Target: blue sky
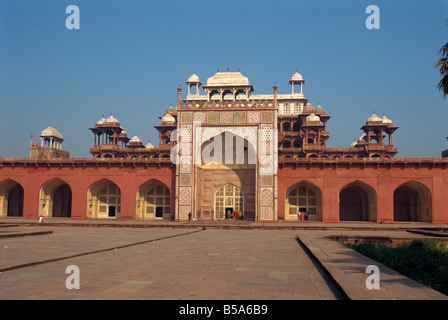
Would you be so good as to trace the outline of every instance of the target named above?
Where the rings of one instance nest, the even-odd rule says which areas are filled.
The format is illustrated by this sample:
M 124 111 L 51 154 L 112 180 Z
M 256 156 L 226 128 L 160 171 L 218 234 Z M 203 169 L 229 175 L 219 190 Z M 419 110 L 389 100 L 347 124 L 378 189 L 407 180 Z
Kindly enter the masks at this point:
M 440 76 L 434 65 L 439 56 L 439 49 L 448 39 L 448 27 L 443 24 L 448 14 L 448 2 L 439 0 L 424 1 L 408 0 L 347 0 L 343 1 L 283 0 L 275 1 L 253 0 L 177 0 L 163 1 L 141 0 L 44 0 L 0 0 L 0 157 L 29 157 L 29 138 L 32 133 L 36 142 L 41 131 L 51 123 L 64 135 L 64 147 L 74 157 L 91 157 L 88 151 L 93 144 L 93 134 L 87 129 L 104 115 L 114 114 L 131 137 L 136 134 L 146 143 L 158 144 L 158 134 L 154 127 L 166 109 L 177 101 L 177 86 L 181 84 L 185 98 L 187 79 L 195 70 L 203 83 L 218 70 L 240 70 L 252 83 L 257 94 L 270 93 L 275 82 L 281 93 L 290 93 L 289 79 L 297 69 L 305 77 L 304 93 L 313 105 L 321 104 L 331 116 L 327 126 L 330 132 L 329 147 L 347 147 L 362 134 L 361 127 L 374 110 L 380 116 L 384 113 L 399 127 L 393 139 L 401 157 L 439 157 L 441 151 L 448 148 L 448 103 L 436 87 Z M 366 7 L 372 4 L 380 8 L 380 30 L 369 30 L 365 27 Z M 80 8 L 80 30 L 67 30 L 65 8 L 73 4 Z

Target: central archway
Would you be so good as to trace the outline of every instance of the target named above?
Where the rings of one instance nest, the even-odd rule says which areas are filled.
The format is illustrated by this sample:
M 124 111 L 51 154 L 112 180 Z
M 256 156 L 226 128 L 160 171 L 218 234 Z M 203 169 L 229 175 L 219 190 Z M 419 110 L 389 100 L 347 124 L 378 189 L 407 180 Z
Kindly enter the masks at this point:
M 215 194 L 215 201 L 214 220 L 221 220 L 231 218 L 233 217 L 233 212 L 244 213 L 244 198 L 243 193 L 240 188 L 230 183 L 218 188 Z
M 355 181 L 342 188 L 339 195 L 339 221 L 376 221 L 377 217 L 376 208 L 376 193 L 373 187 L 360 181 Z
M 196 217 L 202 219 L 212 219 L 216 220 L 225 219 L 226 209 L 241 212 L 245 220 L 255 220 L 256 204 L 256 151 L 254 144 L 256 145 L 256 136 L 251 136 L 257 132 L 237 127 L 235 128 L 222 128 L 223 132 L 215 128 L 210 132 L 206 132 L 207 137 L 198 150 L 197 159 L 201 160 L 196 169 L 195 185 L 196 189 L 195 202 Z M 226 196 L 225 187 L 227 185 L 227 193 L 231 193 L 230 189 L 232 185 L 232 196 Z M 222 191 L 217 191 L 222 188 Z

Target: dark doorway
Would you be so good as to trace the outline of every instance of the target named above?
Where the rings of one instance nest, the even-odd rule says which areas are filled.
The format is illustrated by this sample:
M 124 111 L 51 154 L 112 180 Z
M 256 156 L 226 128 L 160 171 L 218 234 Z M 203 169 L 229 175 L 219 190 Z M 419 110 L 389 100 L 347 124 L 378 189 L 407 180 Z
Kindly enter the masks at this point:
M 374 189 L 364 183 L 358 181 L 353 183 L 352 183 L 341 190 L 339 197 L 339 215 L 340 221 L 376 221 L 376 195 Z
M 226 207 L 225 211 L 226 213 L 226 219 L 230 219 L 233 218 L 233 213 L 234 211 L 232 207 Z
M 108 209 L 108 216 L 111 217 L 115 217 L 116 209 L 116 207 L 114 206 L 109 206 Z
M 156 207 L 156 213 L 155 211 L 156 218 L 163 218 L 163 207 Z
M 7 216 L 20 217 L 24 216 L 23 215 L 23 188 L 18 184 L 17 184 L 12 188 L 11 188 L 8 194 L 8 207 Z
M 54 191 L 53 198 L 53 217 L 71 217 L 71 200 L 72 196 L 70 187 L 66 184 L 64 184 L 60 186 Z
M 397 188 L 394 193 L 394 221 L 402 221 L 425 222 L 431 222 L 431 192 L 423 185 L 415 181 L 411 181 L 404 184 Z

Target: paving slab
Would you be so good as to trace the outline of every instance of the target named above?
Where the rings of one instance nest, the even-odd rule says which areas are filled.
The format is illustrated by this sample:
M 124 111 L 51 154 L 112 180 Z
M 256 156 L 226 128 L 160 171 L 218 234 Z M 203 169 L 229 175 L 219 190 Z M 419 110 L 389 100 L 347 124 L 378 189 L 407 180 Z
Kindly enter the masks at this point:
M 385 267 L 334 241 L 337 237 L 373 239 L 410 239 L 426 237 L 422 234 L 405 232 L 424 228 L 443 229 L 447 226 L 416 223 L 400 224 L 350 223 L 339 224 L 310 222 L 306 223 L 267 223 L 236 221 L 201 222 L 131 221 L 104 220 L 100 221 L 79 221 L 68 219 L 46 219 L 42 225 L 30 219 L 0 219 L 0 224 L 14 225 L 7 228 L 17 233 L 52 232 L 34 237 L 0 238 L 0 279 L 0 299 L 146 299 L 175 300 L 248 299 L 307 300 L 354 299 L 358 300 L 389 299 L 417 299 L 446 300 L 446 296 L 413 281 Z M 368 290 L 365 286 L 365 267 L 372 264 L 379 265 L 381 272 L 381 286 L 379 290 Z M 66 273 L 65 268 L 72 264 L 79 266 L 82 280 L 80 290 L 69 290 L 65 288 Z
M 0 273 L 0 299 L 108 299 L 233 300 L 310 299 L 315 300 L 344 298 L 324 274 L 315 265 L 303 248 L 297 243 L 295 231 L 221 230 L 156 229 L 106 228 L 70 228 L 52 227 L 53 234 L 36 237 L 0 239 L 0 265 L 7 266 L 17 264 L 21 267 Z M 80 290 L 68 290 L 64 284 L 68 276 L 65 272 L 68 265 L 76 265 L 80 271 Z M 37 265 L 22 266 L 33 261 L 41 261 Z M 116 246 L 117 250 L 103 250 Z M 67 257 L 60 260 L 56 257 Z
M 329 239 L 328 233 L 306 232 L 298 232 L 298 239 L 315 257 L 332 278 L 339 286 L 348 299 L 355 300 L 448 300 L 448 296 L 441 293 L 404 276 L 393 270 L 351 249 L 336 241 Z M 371 289 L 367 288 L 366 283 L 367 278 L 371 273 L 366 272 L 366 267 L 373 265 L 379 267 L 380 283 L 380 289 Z M 395 237 L 399 238 L 406 236 L 396 232 Z

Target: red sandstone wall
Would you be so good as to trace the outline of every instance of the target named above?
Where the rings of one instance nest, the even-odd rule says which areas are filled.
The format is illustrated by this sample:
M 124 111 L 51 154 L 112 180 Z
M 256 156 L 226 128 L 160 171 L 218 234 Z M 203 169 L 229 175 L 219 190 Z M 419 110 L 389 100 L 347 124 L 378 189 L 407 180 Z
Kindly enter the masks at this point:
M 448 171 L 443 168 L 422 167 L 418 168 L 413 167 L 405 168 L 399 166 L 378 168 L 374 167 L 344 167 L 336 168 L 332 166 L 322 167 L 317 165 L 309 167 L 302 166 L 297 168 L 292 164 L 291 166 L 278 169 L 278 210 L 279 220 L 285 219 L 285 209 L 286 193 L 289 187 L 303 180 L 313 183 L 322 190 L 322 222 L 339 222 L 339 192 L 347 185 L 355 181 L 359 181 L 369 185 L 376 192 L 377 208 L 377 222 L 394 220 L 394 190 L 404 183 L 411 181 L 419 182 L 428 188 L 431 194 L 432 223 L 448 223 L 448 212 L 446 200 L 448 193 Z
M 172 166 L 160 167 L 156 166 L 147 168 L 127 168 L 113 167 L 109 168 L 105 166 L 81 168 L 57 167 L 53 164 L 53 167 L 27 167 L 27 168 L 16 166 L 15 168 L 3 167 L 0 171 L 0 184 L 3 179 L 9 178 L 21 184 L 24 190 L 23 218 L 37 218 L 38 212 L 39 192 L 43 184 L 54 178 L 58 178 L 66 182 L 70 187 L 72 191 L 72 204 L 71 217 L 74 219 L 85 219 L 87 210 L 87 194 L 89 186 L 95 182 L 105 178 L 117 184 L 121 192 L 121 219 L 135 219 L 136 211 L 136 194 L 139 187 L 144 183 L 152 179 L 156 179 L 166 184 L 173 196 L 174 193 L 174 180 Z M 174 197 L 172 196 L 172 202 L 171 207 L 174 208 Z
M 415 181 L 422 184 L 429 190 L 433 223 L 448 223 L 448 212 L 446 199 L 448 194 L 448 171 L 441 167 L 433 167 L 429 165 L 425 167 L 405 167 L 401 166 L 387 167 L 335 167 L 330 165 L 323 167 L 317 164 L 312 166 L 304 165 L 297 167 L 291 165 L 278 169 L 278 218 L 282 221 L 285 217 L 285 197 L 288 188 L 301 181 L 305 180 L 317 186 L 322 191 L 322 222 L 339 222 L 339 194 L 342 188 L 351 183 L 359 181 L 368 185 L 373 189 L 376 195 L 376 222 L 394 221 L 394 191 L 402 184 L 411 181 Z M 121 219 L 135 219 L 136 207 L 136 192 L 143 183 L 152 179 L 156 179 L 167 185 L 171 192 L 171 208 L 175 207 L 174 187 L 175 183 L 174 167 L 167 165 L 163 166 L 153 165 L 147 168 L 127 166 L 122 168 L 118 165 L 109 167 L 105 164 L 83 168 L 79 167 L 62 166 L 52 163 L 50 167 L 46 165 L 41 167 L 16 165 L 15 167 L 6 166 L 0 167 L 0 184 L 5 179 L 9 178 L 21 184 L 24 191 L 23 218 L 37 218 L 39 198 L 39 192 L 42 185 L 51 179 L 58 178 L 66 182 L 72 190 L 72 208 L 71 215 L 73 219 L 85 219 L 87 208 L 87 190 L 92 183 L 105 178 L 117 184 L 121 191 Z M 213 193 L 220 186 L 228 182 L 233 182 L 244 190 L 246 211 L 254 211 L 255 199 L 255 186 L 250 185 L 254 178 L 248 176 L 244 173 L 229 175 L 218 174 L 212 170 L 208 170 L 202 177 L 203 182 L 199 197 L 201 201 L 201 209 L 204 215 L 213 208 Z M 170 214 L 174 215 L 174 209 Z

